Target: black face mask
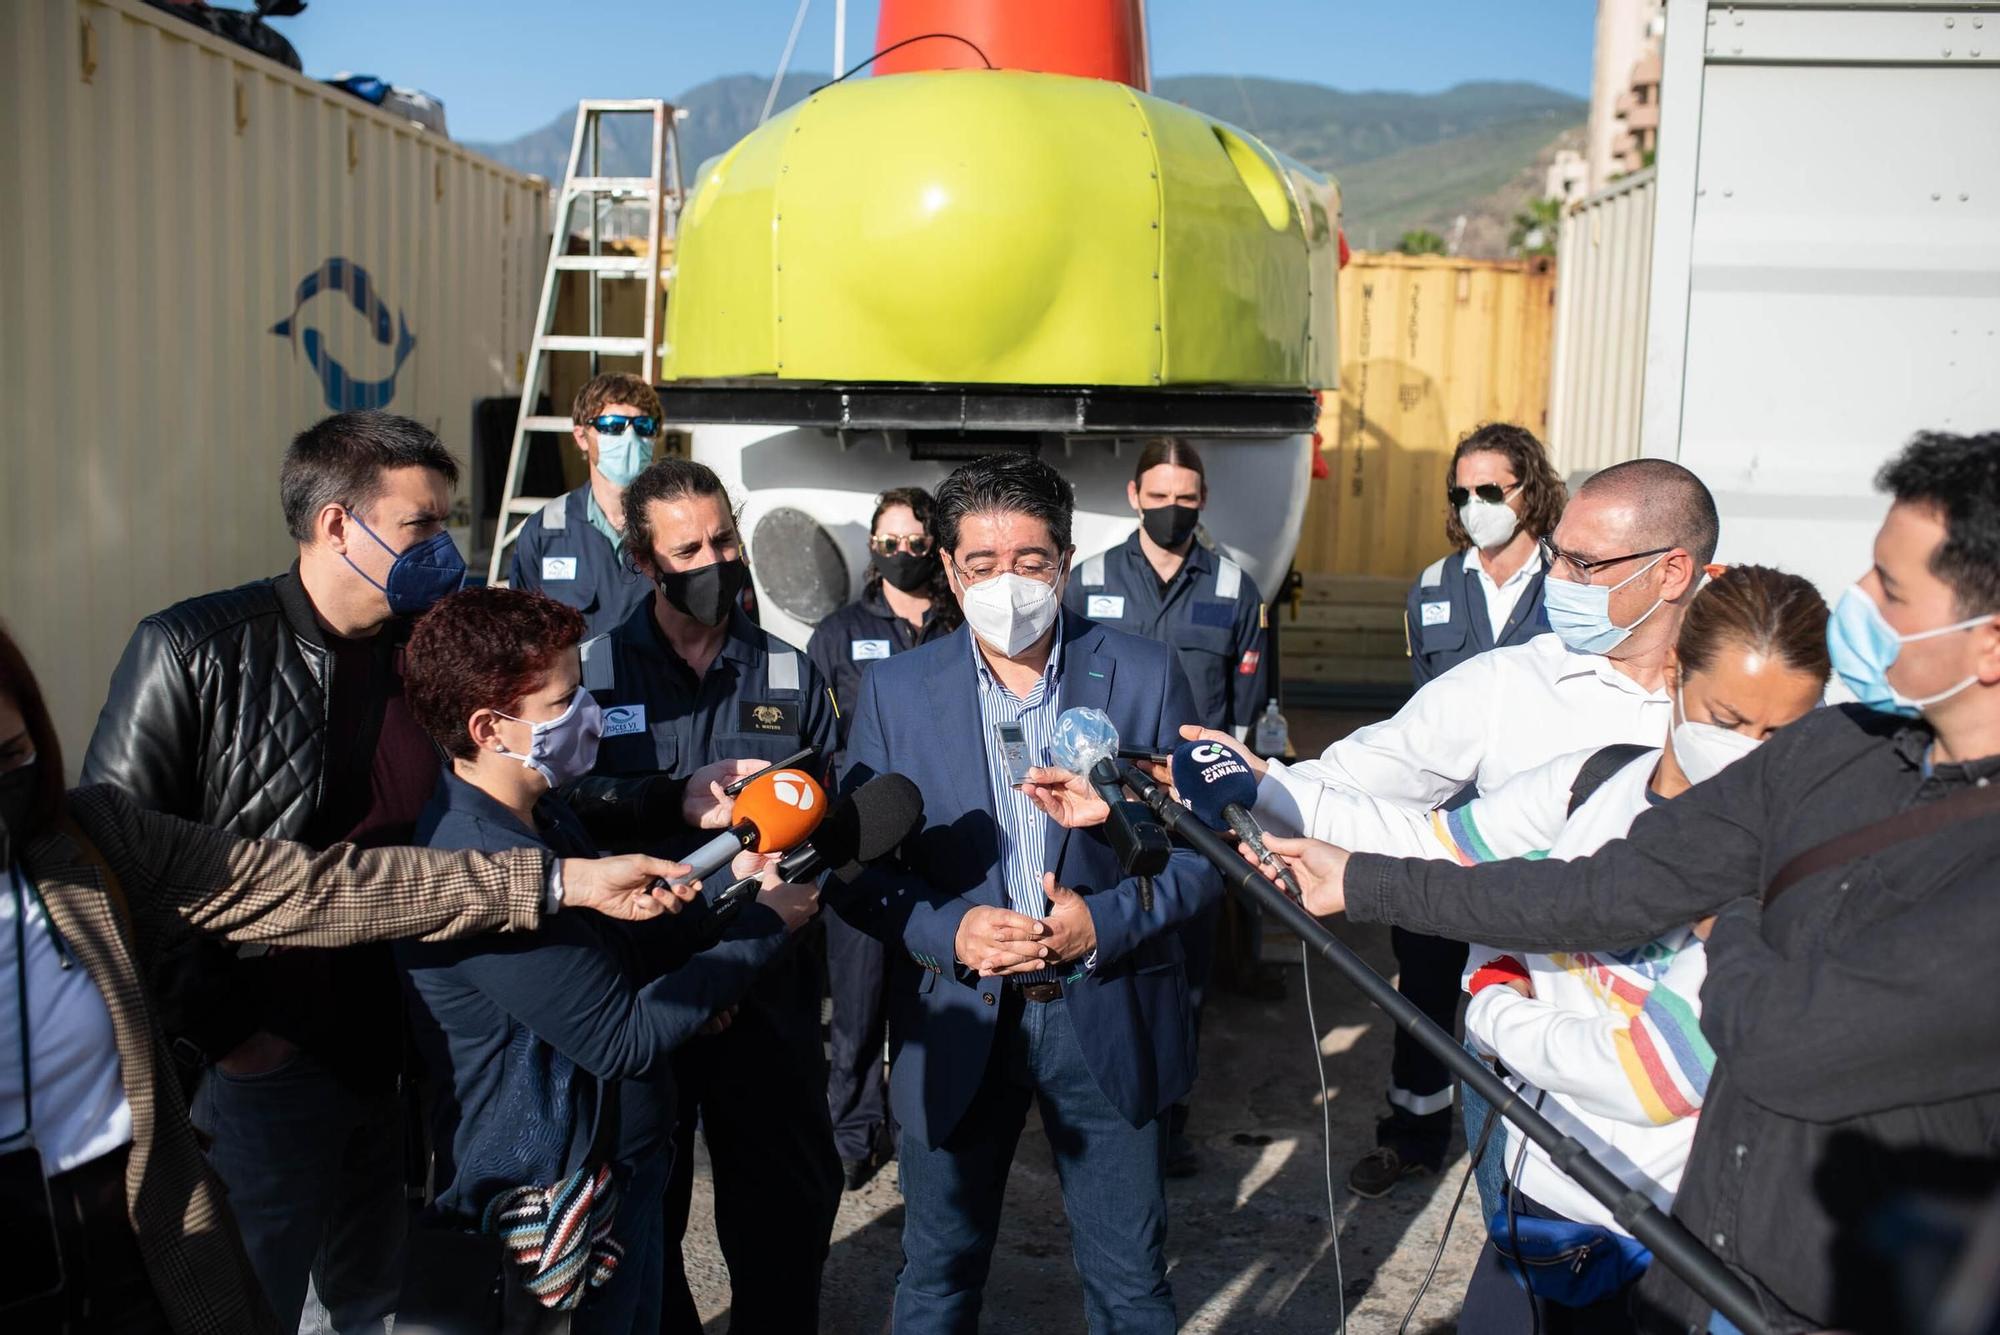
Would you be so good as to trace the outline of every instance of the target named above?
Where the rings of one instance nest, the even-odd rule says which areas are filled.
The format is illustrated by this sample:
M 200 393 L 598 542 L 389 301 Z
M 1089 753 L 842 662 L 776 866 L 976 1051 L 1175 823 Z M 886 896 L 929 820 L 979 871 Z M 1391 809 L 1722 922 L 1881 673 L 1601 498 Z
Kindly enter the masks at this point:
M 26 842 L 28 817 L 39 789 L 39 764 L 34 760 L 0 775 L 0 872 L 11 866 L 20 849 Z
M 1197 508 L 1175 505 L 1142 509 L 1142 526 L 1146 534 L 1155 544 L 1168 549 L 1178 549 L 1191 537 L 1199 521 L 1201 511 Z
M 881 573 L 884 580 L 903 593 L 914 593 L 926 588 L 940 567 L 936 555 L 917 556 L 903 551 L 886 556 L 876 553 L 871 555 L 872 564 Z
M 747 567 L 739 558 L 715 563 L 687 571 L 659 573 L 654 580 L 661 596 L 677 610 L 706 626 L 715 626 L 723 623 L 749 579 Z

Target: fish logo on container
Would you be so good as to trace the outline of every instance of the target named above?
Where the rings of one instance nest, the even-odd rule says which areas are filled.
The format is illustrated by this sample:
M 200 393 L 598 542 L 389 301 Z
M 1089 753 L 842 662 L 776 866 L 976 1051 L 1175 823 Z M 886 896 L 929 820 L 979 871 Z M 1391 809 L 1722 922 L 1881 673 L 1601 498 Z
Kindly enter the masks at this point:
M 301 353 L 321 383 L 327 407 L 336 412 L 384 408 L 395 398 L 397 376 L 417 344 L 400 309 L 395 314 L 393 333 L 390 310 L 364 268 L 350 260 L 334 256 L 299 281 L 292 313 L 272 327 L 271 334 L 290 340 L 295 353 Z M 333 353 L 321 328 L 305 324 L 302 315 L 308 301 L 324 292 L 341 292 L 364 320 L 376 345 L 394 348 L 394 361 L 386 377 L 374 380 L 358 379 Z

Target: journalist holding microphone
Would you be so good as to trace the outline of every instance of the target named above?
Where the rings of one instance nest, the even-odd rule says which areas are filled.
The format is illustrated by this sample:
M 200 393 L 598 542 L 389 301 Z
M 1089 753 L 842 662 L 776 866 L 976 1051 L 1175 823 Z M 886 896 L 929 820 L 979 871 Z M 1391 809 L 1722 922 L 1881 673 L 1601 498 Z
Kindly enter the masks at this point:
M 1354 793 L 1320 804 L 1321 829 L 1332 827 L 1343 845 L 1472 865 L 1514 857 L 1579 858 L 1624 835 L 1639 814 L 1709 780 L 1818 704 L 1829 677 L 1825 604 L 1809 580 L 1772 569 L 1739 565 L 1708 581 L 1691 602 L 1667 667 L 1675 723 L 1662 749 L 1619 744 L 1565 756 L 1524 772 L 1466 805 L 1424 814 Z M 1614 1166 L 1623 1183 L 1668 1208 L 1687 1160 L 1715 1059 L 1698 1026 L 1707 924 L 1689 920 L 1644 943 L 1613 951 L 1504 952 L 1474 944 L 1461 983 L 1471 998 L 1464 1025 L 1474 1048 L 1521 1082 L 1521 1097 Z M 1484 1105 L 1467 1127 L 1483 1179 L 1492 1170 L 1492 1199 L 1484 1205 L 1491 1236 L 1468 1289 L 1458 1325 L 1463 1335 L 1629 1330 L 1626 1290 L 1644 1267 L 1643 1255 L 1616 1219 L 1535 1145 L 1506 1128 L 1485 1125 Z M 1526 1300 L 1500 1254 L 1544 1258 L 1588 1248 L 1588 1261 L 1572 1266 L 1532 1266 Z
M 1893 503 L 1875 539 L 1872 565 L 1840 599 L 1827 630 L 1832 667 L 1860 703 L 1815 710 L 1683 797 L 1637 815 L 1629 836 L 1588 857 L 1472 866 L 1353 853 L 1317 840 L 1271 840 L 1302 883 L 1308 909 L 1483 941 L 1501 950 L 1596 951 L 1628 947 L 1711 915 L 1700 1028 L 1717 1059 L 1673 1213 L 1755 1290 L 1773 1331 L 1909 1329 L 1878 1260 L 1917 1191 L 1976 1202 L 2000 1183 L 1992 1130 L 2000 1121 L 2000 1012 L 1985 981 L 2000 944 L 1991 873 L 2000 844 L 2000 540 L 2000 433 L 1975 436 L 1920 435 L 1879 476 Z M 1707 1329 L 1708 1304 L 1664 1266 L 1652 1266 L 1639 1291 L 1671 1329 Z
M 648 858 L 555 862 L 541 849 L 493 855 L 337 845 L 320 852 L 290 841 L 253 840 L 144 809 L 108 784 L 64 792 L 61 749 L 38 684 L 13 639 L 0 627 L 0 972 L 12 1059 L 0 1066 L 0 1200 L 11 1281 L 4 1302 L 8 1330 L 173 1331 L 191 1335 L 250 1335 L 278 1328 L 239 1232 L 234 1208 L 190 1121 L 147 972 L 173 941 L 193 934 L 247 943 L 327 947 L 399 936 L 445 937 L 507 929 L 528 933 L 581 905 L 640 918 L 680 907 L 647 887 L 686 868 Z
M 759 970 L 812 914 L 817 898 L 809 888 L 772 884 L 714 948 L 687 958 L 710 913 L 702 900 L 659 930 L 627 930 L 589 915 L 561 915 L 537 932 L 404 944 L 396 951 L 425 1072 L 432 1128 L 434 1200 L 414 1241 L 398 1324 L 456 1333 L 504 1328 L 487 1310 L 495 1297 L 509 1332 L 548 1330 L 575 1313 L 568 1330 L 614 1334 L 657 1330 L 663 1251 L 660 1204 L 670 1161 L 675 1095 L 669 1058 L 676 1048 L 747 991 Z M 593 839 L 558 793 L 595 763 L 602 713 L 579 681 L 583 615 L 541 594 L 479 587 L 448 596 L 417 624 L 404 676 L 416 719 L 450 759 L 416 830 L 419 842 L 435 848 L 544 848 L 560 856 L 595 856 Z M 539 1190 L 573 1201 L 589 1223 L 553 1237 L 531 1207 Z M 508 1216 L 506 1255 L 492 1225 Z M 523 1136 L 522 1115 L 538 1120 L 537 1135 Z
M 846 746 L 843 788 L 889 772 L 907 775 L 925 794 L 924 825 L 903 845 L 898 866 L 866 871 L 834 905 L 865 929 L 902 943 L 924 972 L 893 1008 L 892 1108 L 904 1131 L 899 1155 L 906 1212 L 893 1327 L 904 1335 L 976 1330 L 1008 1172 L 1030 1103 L 1038 1104 L 1057 1162 L 1091 1331 L 1165 1332 L 1176 1324 L 1165 1271 L 1164 1110 L 1193 1083 L 1194 1045 L 1179 926 L 1213 903 L 1220 883 L 1191 853 L 1177 851 L 1149 887 L 1124 874 L 1102 830 L 1064 831 L 1016 787 L 1030 766 L 1041 763 L 1062 711 L 1081 706 L 1105 712 L 1128 746 L 1167 748 L 1193 700 L 1170 648 L 1108 629 L 1060 608 L 1071 548 L 1072 488 L 1051 466 L 1021 455 L 998 455 L 961 466 L 937 490 L 938 543 L 968 628 L 877 664 L 864 678 Z

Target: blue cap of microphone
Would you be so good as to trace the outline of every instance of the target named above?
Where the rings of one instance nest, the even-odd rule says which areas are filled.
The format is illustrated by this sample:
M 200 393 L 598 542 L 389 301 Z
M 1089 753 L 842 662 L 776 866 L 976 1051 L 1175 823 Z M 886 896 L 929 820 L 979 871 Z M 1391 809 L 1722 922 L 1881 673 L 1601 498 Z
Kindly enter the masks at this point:
M 1200 741 L 1183 743 L 1172 753 L 1171 770 L 1175 789 L 1189 804 L 1196 817 L 1213 830 L 1226 830 L 1229 826 L 1223 812 L 1228 805 L 1237 804 L 1248 810 L 1255 806 L 1258 784 L 1248 767 L 1233 750 L 1217 742 Z

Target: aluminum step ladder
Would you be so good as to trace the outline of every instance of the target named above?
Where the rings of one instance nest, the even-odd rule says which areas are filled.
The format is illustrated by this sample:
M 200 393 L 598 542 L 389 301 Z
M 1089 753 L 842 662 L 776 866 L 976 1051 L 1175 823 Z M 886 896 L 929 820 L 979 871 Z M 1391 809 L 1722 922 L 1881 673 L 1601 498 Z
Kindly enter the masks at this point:
M 579 103 L 566 175 L 556 203 L 550 249 L 493 538 L 487 573 L 489 583 L 500 584 L 508 552 L 529 518 L 554 498 L 521 494 L 531 441 L 535 436 L 569 436 L 573 424 L 567 415 L 541 415 L 536 410 L 548 386 L 550 353 L 587 352 L 592 376 L 600 373 L 603 357 L 636 359 L 635 373 L 650 383 L 656 380 L 664 323 L 665 280 L 671 282 L 671 268 L 663 260 L 675 237 L 684 192 L 676 126 L 687 113 L 662 99 L 590 99 Z M 602 124 L 610 116 L 650 116 L 649 174 L 641 176 L 604 175 Z M 643 327 L 638 336 L 604 334 L 602 282 L 634 280 L 644 282 Z M 604 228 L 610 209 L 645 209 L 646 254 L 639 256 L 604 253 Z M 588 329 L 582 333 L 554 331 L 561 277 L 566 271 L 587 273 Z M 569 254 L 574 212 L 580 205 L 589 208 L 586 253 Z

